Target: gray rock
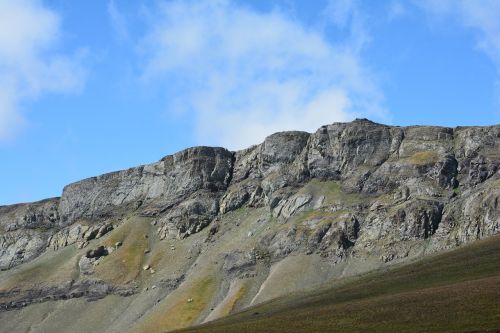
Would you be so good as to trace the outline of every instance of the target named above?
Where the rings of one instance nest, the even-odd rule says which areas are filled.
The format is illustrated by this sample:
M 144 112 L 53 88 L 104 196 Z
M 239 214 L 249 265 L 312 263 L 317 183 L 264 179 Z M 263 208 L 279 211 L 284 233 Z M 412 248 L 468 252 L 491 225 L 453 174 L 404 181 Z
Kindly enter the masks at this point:
M 52 198 L 37 202 L 24 204 L 19 204 L 7 206 L 0 206 L 0 226 L 5 231 L 13 231 L 21 229 L 50 229 L 57 225 L 59 218 L 59 213 L 58 208 L 59 202 L 59 198 Z
M 82 256 L 79 261 L 78 263 L 79 269 L 81 274 L 87 275 L 91 275 L 94 271 L 94 267 L 93 263 L 94 261 L 90 258 L 86 256 Z
M 499 208 L 500 126 L 446 128 L 430 126 L 393 127 L 374 123 L 365 119 L 358 119 L 349 123 L 336 123 L 322 127 L 312 134 L 301 132 L 284 132 L 271 135 L 261 144 L 234 153 L 222 148 L 201 147 L 191 148 L 166 157 L 158 162 L 83 180 L 65 187 L 61 198 L 50 199 L 35 203 L 0 207 L 0 269 L 7 269 L 33 259 L 48 247 L 54 250 L 73 244 L 80 249 L 114 229 L 110 222 L 131 214 L 153 217 L 160 238 L 184 238 L 200 231 L 219 217 L 241 207 L 267 207 L 271 215 L 285 225 L 283 229 L 262 233 L 260 241 L 264 251 L 279 257 L 295 251 L 318 251 L 338 259 L 349 255 L 351 247 L 360 248 L 357 253 L 379 251 L 382 258 L 396 259 L 406 255 L 409 248 L 424 240 L 428 242 L 432 251 L 489 236 L 498 232 Z M 313 178 L 337 183 L 340 197 L 332 203 L 322 194 L 308 193 L 301 190 Z M 341 212 L 348 217 L 333 221 L 308 221 L 300 226 L 288 224 L 302 212 L 319 209 L 332 212 Z M 358 231 L 355 238 L 347 226 L 352 224 L 354 215 Z M 350 202 L 345 198 L 355 195 L 364 200 Z M 207 239 L 215 241 L 216 228 Z
M 117 207 L 133 210 L 138 209 L 148 215 L 156 215 L 167 208 L 179 203 L 186 197 L 199 190 L 206 190 L 214 192 L 225 190 L 231 177 L 233 154 L 224 148 L 197 147 L 188 149 L 164 158 L 159 162 L 87 179 L 69 185 L 64 188 L 59 207 L 62 225 L 67 225 L 83 218 L 98 219 L 115 215 Z M 141 205 L 137 208 L 136 203 L 140 201 Z
M 94 225 L 83 225 L 79 223 L 76 223 L 67 227 L 66 227 L 54 234 L 49 238 L 47 246 L 55 250 L 76 243 L 77 247 L 81 248 L 85 247 L 88 242 L 94 239 L 100 238 L 109 232 L 114 228 L 112 224 L 106 223 L 102 223 Z
M 38 256 L 45 249 L 47 240 L 56 230 L 57 225 L 59 218 L 58 208 L 59 198 L 54 198 L 32 203 L 7 206 L 0 206 L 0 270 L 11 268 Z
M 194 194 L 179 204 L 171 209 L 158 219 L 161 226 L 158 230 L 159 238 L 176 238 L 181 239 L 198 232 L 210 223 L 217 215 L 219 211 L 219 197 L 216 193 L 204 191 L 201 191 Z
M 283 200 L 277 204 L 273 210 L 273 216 L 277 217 L 288 218 L 292 216 L 298 212 L 302 211 L 308 207 L 307 205 L 311 202 L 313 196 L 309 194 L 297 194 L 285 200 Z
M 223 265 L 222 267 L 225 273 L 226 274 L 235 277 L 247 277 L 255 273 L 256 257 L 251 253 L 239 251 L 234 251 L 234 252 L 222 254 L 223 258 Z

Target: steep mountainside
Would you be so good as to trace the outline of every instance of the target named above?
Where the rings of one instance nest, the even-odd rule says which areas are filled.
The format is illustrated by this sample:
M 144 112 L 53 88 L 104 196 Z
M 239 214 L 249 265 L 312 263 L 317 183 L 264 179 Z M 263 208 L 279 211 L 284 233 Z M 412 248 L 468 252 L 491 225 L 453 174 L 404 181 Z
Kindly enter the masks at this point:
M 426 126 L 394 127 L 359 119 L 349 123 L 336 123 L 322 127 L 312 134 L 301 132 L 284 132 L 271 135 L 263 143 L 238 152 L 231 152 L 223 148 L 194 147 L 164 158 L 158 162 L 83 180 L 65 187 L 61 197 L 34 203 L 0 207 L 0 304 L 0 332 L 5 318 L 16 316 L 16 323 L 7 331 L 56 332 L 86 331 L 113 332 L 151 332 L 164 331 L 212 320 L 293 291 L 315 288 L 333 278 L 349 276 L 457 246 L 498 233 L 500 228 L 500 126 L 447 128 Z

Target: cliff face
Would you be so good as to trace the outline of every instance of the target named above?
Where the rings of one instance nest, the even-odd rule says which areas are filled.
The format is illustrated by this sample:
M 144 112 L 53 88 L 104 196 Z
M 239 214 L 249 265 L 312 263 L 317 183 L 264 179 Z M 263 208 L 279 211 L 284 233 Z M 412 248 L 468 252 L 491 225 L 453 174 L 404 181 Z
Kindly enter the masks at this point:
M 4 270 L 29 261 L 47 251 L 60 250 L 74 243 L 78 248 L 82 248 L 124 224 L 131 216 L 148 220 L 154 227 L 153 235 L 158 241 L 183 240 L 204 230 L 205 243 L 217 243 L 222 230 L 239 224 L 241 212 L 252 217 L 254 225 L 233 249 L 226 249 L 224 262 L 229 271 L 253 275 L 261 259 L 272 265 L 291 255 L 314 254 L 329 260 L 332 265 L 369 258 L 385 263 L 443 249 L 498 233 L 500 226 L 500 126 L 447 128 L 428 126 L 392 127 L 362 119 L 347 123 L 337 123 L 321 127 L 315 133 L 285 132 L 270 135 L 263 143 L 241 151 L 231 152 L 222 148 L 199 147 L 188 149 L 164 158 L 158 162 L 83 180 L 65 187 L 61 197 L 34 203 L 0 207 L 0 268 Z M 247 246 L 250 250 L 235 250 Z
M 451 236 L 452 230 L 455 238 L 446 241 L 460 243 L 497 232 L 498 218 L 498 171 L 500 163 L 500 126 L 447 128 L 427 126 L 391 127 L 360 119 L 350 123 L 337 123 L 322 127 L 312 134 L 301 132 L 284 132 L 271 135 L 262 144 L 234 153 L 222 148 L 201 147 L 191 148 L 164 158 L 158 162 L 83 180 L 66 186 L 61 197 L 34 203 L 0 207 L 0 223 L 2 234 L 0 246 L 0 268 L 5 269 L 31 259 L 43 251 L 51 235 L 80 221 L 100 221 L 134 212 L 140 215 L 158 217 L 163 237 L 184 237 L 205 227 L 217 216 L 246 205 L 258 207 L 267 205 L 277 217 L 293 214 L 297 210 L 311 209 L 312 198 L 297 199 L 296 190 L 312 179 L 337 181 L 343 191 L 361 196 L 392 194 L 392 202 L 385 202 L 394 208 L 398 207 L 399 215 L 387 216 L 376 213 L 377 228 L 389 223 L 406 221 L 406 210 L 410 210 L 409 216 L 420 209 L 425 217 L 418 218 L 409 229 L 421 231 L 413 236 L 426 238 L 434 234 L 441 224 L 440 237 Z M 376 207 L 358 207 L 344 206 L 353 215 L 369 216 Z M 482 184 L 493 177 L 489 184 Z
M 210 193 L 207 197 L 217 198 L 226 189 L 231 178 L 233 159 L 232 153 L 222 148 L 198 147 L 185 150 L 167 157 L 156 163 L 107 174 L 101 176 L 88 179 L 69 185 L 64 188 L 59 207 L 62 225 L 68 225 L 79 219 L 97 219 L 114 215 L 119 207 L 122 211 L 136 210 L 142 214 L 154 216 L 173 208 L 183 201 L 187 200 L 195 193 Z
M 0 269 L 7 269 L 34 258 L 44 251 L 47 246 L 47 240 L 59 222 L 59 198 L 55 198 L 29 204 L 20 204 L 0 207 Z

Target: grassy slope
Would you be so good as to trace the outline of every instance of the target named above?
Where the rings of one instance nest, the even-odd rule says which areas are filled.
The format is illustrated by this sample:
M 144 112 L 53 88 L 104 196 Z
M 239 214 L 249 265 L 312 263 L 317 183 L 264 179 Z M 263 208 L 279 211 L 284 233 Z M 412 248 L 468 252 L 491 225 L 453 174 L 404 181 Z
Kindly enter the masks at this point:
M 161 332 L 167 330 L 172 330 L 191 325 L 200 315 L 208 305 L 215 291 L 216 284 L 213 278 L 209 276 L 198 280 L 192 281 L 182 289 L 178 289 L 176 294 L 171 297 L 164 299 L 167 301 L 160 304 L 151 311 L 146 318 L 135 325 L 131 332 L 137 333 L 150 332 Z
M 333 285 L 311 293 L 298 294 L 273 301 L 248 309 L 242 312 L 205 325 L 184 330 L 189 332 L 344 332 L 471 332 L 500 331 L 500 235 L 459 249 L 424 259 L 408 265 L 396 267 L 337 282 Z
M 68 247 L 46 256 L 39 257 L 32 261 L 21 266 L 16 267 L 9 271 L 5 271 L 0 277 L 0 291 L 7 291 L 16 288 L 31 288 L 38 285 L 45 284 L 65 282 L 78 277 L 77 258 L 77 250 L 73 247 Z
M 149 234 L 150 226 L 150 221 L 142 218 L 133 217 L 128 222 L 123 224 L 111 233 L 103 240 L 103 244 L 108 247 L 114 246 L 116 242 L 121 242 L 124 244 L 115 251 L 117 252 L 107 257 L 104 257 L 101 264 L 95 268 L 97 276 L 108 282 L 119 284 L 125 284 L 130 282 L 136 280 L 141 273 L 145 258 L 144 250 L 148 247 L 149 240 L 143 236 Z

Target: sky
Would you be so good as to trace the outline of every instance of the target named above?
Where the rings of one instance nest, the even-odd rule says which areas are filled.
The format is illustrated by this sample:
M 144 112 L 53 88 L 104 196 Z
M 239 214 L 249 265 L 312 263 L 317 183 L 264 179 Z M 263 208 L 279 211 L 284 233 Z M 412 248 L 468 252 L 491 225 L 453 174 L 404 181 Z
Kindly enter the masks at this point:
M 235 150 L 259 143 L 267 136 L 277 131 L 292 130 L 314 131 L 321 125 L 363 117 L 382 123 L 402 126 L 419 124 L 449 126 L 500 124 L 500 1 L 490 0 L 351 1 L 347 0 L 256 0 L 136 1 L 114 0 L 0 0 L 0 205 L 33 201 L 60 195 L 64 186 L 80 179 L 156 161 L 166 155 L 196 145 L 222 146 Z

